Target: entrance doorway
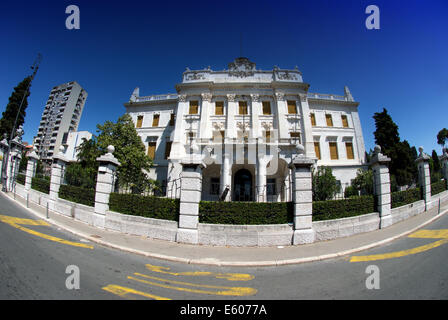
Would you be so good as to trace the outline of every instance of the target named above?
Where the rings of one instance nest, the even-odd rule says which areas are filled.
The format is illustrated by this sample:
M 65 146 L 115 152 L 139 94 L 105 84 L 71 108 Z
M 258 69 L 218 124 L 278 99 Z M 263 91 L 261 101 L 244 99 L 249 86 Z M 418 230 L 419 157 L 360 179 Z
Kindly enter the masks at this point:
M 235 201 L 253 201 L 252 175 L 249 170 L 245 169 L 240 169 L 234 174 L 233 199 Z

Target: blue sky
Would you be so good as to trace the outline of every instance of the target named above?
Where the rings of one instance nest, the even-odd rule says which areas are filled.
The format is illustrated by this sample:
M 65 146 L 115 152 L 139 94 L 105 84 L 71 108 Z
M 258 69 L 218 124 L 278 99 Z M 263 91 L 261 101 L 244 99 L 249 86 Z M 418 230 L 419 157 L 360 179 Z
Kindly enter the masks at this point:
M 257 68 L 270 70 L 275 65 L 284 68 L 299 67 L 312 92 L 342 94 L 345 84 L 349 87 L 355 99 L 360 102 L 359 111 L 367 150 L 373 149 L 375 128 L 372 115 L 386 107 L 399 128 L 400 137 L 416 147 L 421 146 L 429 153 L 434 149 L 441 153 L 436 141 L 437 132 L 448 125 L 448 1 L 403 1 L 399 0 L 377 1 L 322 0 L 308 1 L 295 0 L 221 1 L 86 1 L 72 0 L 68 1 L 42 1 L 0 2 L 0 112 L 4 111 L 13 88 L 31 72 L 29 68 L 39 51 L 44 58 L 32 86 L 24 129 L 24 140 L 32 142 L 45 104 L 52 86 L 75 80 L 89 93 L 78 130 L 88 130 L 95 133 L 97 124 L 110 120 L 114 121 L 126 111 L 122 104 L 128 100 L 134 88 L 139 86 L 141 95 L 172 93 L 186 67 L 199 70 L 208 66 L 216 70 L 227 68 L 227 64 L 240 54 L 240 34 L 243 40 L 242 54 L 257 64 Z M 365 26 L 365 8 L 372 3 L 380 8 L 380 30 L 367 30 Z M 65 8 L 73 3 L 80 8 L 80 30 L 67 30 Z

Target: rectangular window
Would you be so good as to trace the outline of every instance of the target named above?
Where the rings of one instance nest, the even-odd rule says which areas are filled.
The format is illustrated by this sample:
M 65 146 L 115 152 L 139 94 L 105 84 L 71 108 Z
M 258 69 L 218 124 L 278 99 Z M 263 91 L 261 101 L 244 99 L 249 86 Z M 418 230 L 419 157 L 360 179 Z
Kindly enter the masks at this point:
M 345 143 L 346 145 L 347 159 L 354 159 L 354 155 L 353 144 L 352 142 L 347 142 Z
M 310 113 L 311 124 L 312 126 L 316 126 L 316 120 L 315 115 L 314 113 Z
M 295 141 L 297 141 L 297 139 L 300 143 L 300 132 L 290 132 L 290 138 L 294 140 Z
M 320 144 L 319 142 L 314 142 L 315 154 L 318 159 L 321 160 Z
M 333 127 L 333 123 L 331 114 L 326 114 L 326 120 L 327 126 L 332 127 Z
M 144 116 L 138 116 L 137 118 L 137 122 L 136 126 L 137 128 L 141 128 L 142 127 L 143 117 Z
M 148 144 L 147 155 L 152 159 L 156 158 L 155 157 L 156 146 L 156 142 L 149 142 Z
M 246 115 L 248 114 L 247 103 L 246 101 L 239 101 L 239 114 L 242 115 Z
M 224 115 L 224 102 L 222 101 L 216 101 L 215 104 L 215 115 Z
M 210 194 L 213 195 L 219 195 L 220 183 L 220 179 L 219 177 L 217 178 L 211 178 L 210 187 Z
M 198 101 L 190 101 L 189 110 L 189 114 L 198 114 L 199 106 L 199 105 Z
M 331 161 L 332 160 L 338 160 L 338 152 L 337 143 L 335 142 L 329 142 L 330 154 Z
M 274 178 L 270 178 L 266 180 L 267 185 L 266 192 L 268 196 L 271 196 L 276 194 L 276 179 Z
M 169 126 L 174 126 L 175 124 L 175 114 L 173 113 L 171 113 L 170 116 Z
M 172 142 L 168 141 L 166 142 L 165 153 L 165 157 L 163 158 L 167 159 L 168 159 L 168 158 L 170 155 L 171 150 Z
M 269 101 L 263 101 L 262 103 L 263 111 L 263 115 L 271 115 L 271 105 Z
M 343 127 L 347 128 L 349 127 L 348 122 L 347 116 L 346 115 L 342 115 L 341 118 Z
M 159 116 L 159 114 L 155 114 L 153 115 L 153 119 L 152 126 L 154 127 L 158 127 L 159 123 L 160 114 Z
M 297 114 L 297 110 L 296 103 L 297 102 L 288 100 L 287 103 L 288 109 L 288 113 L 291 114 Z

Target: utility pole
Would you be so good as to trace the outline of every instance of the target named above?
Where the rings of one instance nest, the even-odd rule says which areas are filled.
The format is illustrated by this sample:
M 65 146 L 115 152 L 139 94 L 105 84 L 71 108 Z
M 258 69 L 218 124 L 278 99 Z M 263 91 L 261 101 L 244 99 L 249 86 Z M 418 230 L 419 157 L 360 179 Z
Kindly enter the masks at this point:
M 15 134 L 18 118 L 22 108 L 24 101 L 27 96 L 32 82 L 37 72 L 42 59 L 42 54 L 38 53 L 37 57 L 31 68 L 33 72 L 31 76 L 31 79 L 25 91 L 23 96 L 18 110 L 16 116 L 14 124 L 8 142 L 8 147 L 6 151 L 6 157 L 4 157 L 3 165 L 2 170 L 3 181 L 2 190 L 3 192 L 7 192 L 7 174 L 8 163 L 11 146 L 11 142 L 13 139 Z

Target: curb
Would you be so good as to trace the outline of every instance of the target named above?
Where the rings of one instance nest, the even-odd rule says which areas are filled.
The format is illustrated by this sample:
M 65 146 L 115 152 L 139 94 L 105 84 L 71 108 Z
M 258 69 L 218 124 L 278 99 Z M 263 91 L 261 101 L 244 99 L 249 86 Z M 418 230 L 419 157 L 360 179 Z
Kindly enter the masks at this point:
M 45 220 L 53 225 L 80 237 L 84 238 L 92 242 L 108 247 L 135 254 L 141 255 L 146 257 L 188 264 L 216 266 L 245 267 L 255 267 L 278 266 L 296 264 L 326 260 L 352 254 L 357 252 L 362 251 L 388 243 L 405 236 L 431 223 L 448 213 L 447 209 L 421 224 L 413 228 L 395 236 L 363 246 L 356 248 L 328 254 L 303 258 L 278 260 L 257 261 L 251 262 L 227 261 L 222 261 L 217 259 L 211 258 L 190 259 L 142 251 L 131 248 L 118 245 L 95 238 L 56 222 L 43 216 Z M 5 197 L 14 203 L 19 205 L 30 212 L 41 219 L 42 215 L 27 207 L 23 204 L 15 200 L 3 192 L 1 192 Z M 53 211 L 53 214 L 61 215 L 58 213 Z

